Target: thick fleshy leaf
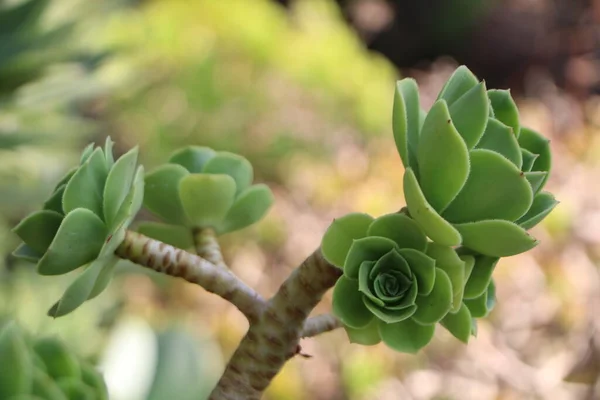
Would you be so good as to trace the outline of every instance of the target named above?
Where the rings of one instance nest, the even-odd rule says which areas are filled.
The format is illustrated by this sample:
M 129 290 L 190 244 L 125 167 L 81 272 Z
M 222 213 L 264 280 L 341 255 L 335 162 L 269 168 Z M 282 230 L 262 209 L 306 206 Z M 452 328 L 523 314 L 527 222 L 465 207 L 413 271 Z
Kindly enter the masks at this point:
M 464 343 L 468 343 L 472 330 L 472 317 L 469 310 L 465 304 L 461 303 L 460 309 L 455 313 L 448 313 L 439 323 L 445 328 L 455 337 Z
M 202 172 L 205 174 L 222 174 L 229 175 L 235 181 L 236 191 L 236 195 L 240 194 L 251 185 L 253 178 L 253 168 L 249 161 L 245 158 L 237 154 L 225 152 L 218 152 L 215 156 L 209 159 L 205 164 Z
M 490 283 L 487 291 L 486 306 L 488 313 L 489 314 L 494 308 L 496 304 L 496 288 L 494 280 L 492 279 Z
M 45 253 L 52 242 L 60 226 L 63 219 L 62 215 L 54 211 L 43 210 L 34 212 L 22 220 L 13 230 L 27 246 L 36 252 L 41 254 Z
M 469 150 L 473 148 L 480 140 L 486 128 L 488 119 L 489 103 L 484 82 L 480 82 L 468 91 L 449 107 L 449 111 L 455 128 L 464 140 Z
M 388 238 L 396 242 L 399 248 L 409 248 L 424 251 L 427 244 L 427 239 L 425 235 L 414 220 L 403 214 L 394 213 L 382 216 L 374 220 L 369 227 L 367 236 L 380 236 Z
M 33 381 L 33 374 L 34 368 L 29 350 L 20 330 L 14 323 L 9 323 L 3 327 L 0 333 L 0 399 L 8 399 L 19 394 L 30 392 Z
M 483 294 L 476 298 L 472 299 L 464 299 L 464 303 L 469 310 L 473 318 L 482 318 L 488 315 L 487 302 L 487 289 Z
M 145 183 L 144 178 L 144 167 L 140 165 L 138 168 L 133 180 L 130 191 L 122 203 L 120 208 L 117 213 L 114 220 L 114 227 L 110 230 L 113 237 L 108 239 L 103 249 L 103 254 L 112 254 L 116 248 L 109 241 L 120 235 L 118 234 L 129 226 L 141 208 L 144 197 L 144 187 Z
M 342 276 L 337 281 L 333 291 L 332 309 L 334 314 L 346 325 L 352 328 L 358 329 L 366 327 L 373 319 L 373 315 L 365 305 L 363 301 L 363 295 L 359 292 L 357 280 L 353 280 Z
M 84 383 L 79 380 L 72 378 L 62 379 L 58 382 L 58 385 L 62 391 L 66 394 L 69 399 L 78 400 L 95 400 L 95 394 L 93 389 Z
M 530 184 L 531 185 L 534 196 L 540 191 L 543 185 L 546 180 L 548 173 L 546 172 L 528 172 L 524 174 L 526 178 Z
M 224 233 L 239 230 L 249 226 L 261 220 L 266 214 L 274 202 L 274 197 L 269 187 L 263 184 L 258 184 L 250 187 L 238 196 L 231 208 L 225 217 L 222 223 L 218 228 L 218 233 Z
M 551 158 L 550 141 L 538 133 L 528 128 L 522 128 L 519 138 L 519 143 L 521 147 L 531 152 L 531 153 L 539 155 L 534 162 L 531 171 L 541 171 L 550 173 L 552 160 Z M 544 186 L 550 174 L 548 174 L 545 181 L 543 182 L 542 187 Z
M 191 173 L 201 173 L 206 163 L 217 154 L 213 149 L 207 147 L 193 146 L 188 146 L 174 153 L 169 159 L 169 163 L 181 165 Z
M 417 308 L 412 317 L 414 321 L 424 325 L 433 324 L 439 321 L 449 312 L 452 307 L 452 283 L 446 272 L 439 268 L 436 268 L 436 276 L 434 286 L 430 294 L 422 296 L 417 296 L 416 302 Z
M 400 272 L 410 279 L 412 275 L 410 268 L 408 264 L 400 254 L 397 248 L 393 248 L 382 256 L 378 258 L 373 267 L 374 268 L 370 268 L 369 279 L 373 280 L 380 274 L 396 270 Z
M 46 373 L 39 369 L 35 369 L 33 376 L 33 380 L 32 395 L 37 396 L 44 400 L 70 400 L 62 392 L 56 384 Z
M 373 218 L 367 214 L 359 213 L 351 213 L 339 218 L 335 219 L 329 227 L 323 236 L 321 246 L 322 253 L 325 259 L 332 264 L 342 269 L 348 252 L 354 240 L 366 237 L 369 226 L 372 222 Z
M 435 280 L 435 262 L 432 258 L 417 250 L 406 248 L 408 249 L 400 249 L 398 252 L 408 263 L 412 272 L 415 276 L 418 286 L 418 293 L 421 295 L 426 295 L 430 294 L 433 288 Z
M 452 303 L 451 312 L 455 312 L 458 311 L 462 302 L 464 286 L 466 281 L 465 274 L 465 262 L 459 257 L 454 249 L 450 247 L 441 245 L 434 243 L 429 243 L 426 251 L 427 255 L 434 259 L 436 267 L 443 270 L 448 276 L 451 282 L 452 290 Z
M 537 194 L 534 198 L 532 206 L 526 214 L 519 220 L 517 222 L 523 229 L 531 229 L 545 218 L 559 203 L 551 193 L 545 192 Z
M 482 295 L 487 289 L 491 280 L 492 274 L 499 259 L 498 257 L 480 256 L 475 258 L 473 270 L 465 286 L 464 293 L 464 299 L 473 299 Z
M 459 194 L 441 216 L 453 223 L 471 222 L 489 219 L 498 219 L 514 221 L 524 215 L 531 205 L 533 198 L 532 188 L 519 169 L 504 157 L 490 150 L 479 149 L 471 151 L 471 171 L 466 183 Z
M 399 309 L 389 308 L 377 304 L 367 297 L 365 296 L 363 299 L 365 305 L 373 315 L 374 315 L 380 320 L 386 323 L 393 323 L 402 321 L 409 318 L 413 315 L 417 308 L 414 304 L 407 307 L 403 307 Z
M 189 172 L 183 167 L 175 164 L 167 164 L 159 167 L 146 175 L 145 180 L 144 198 L 143 201 L 145 207 L 168 223 L 186 225 L 188 222 L 179 197 L 179 183 L 184 177 L 189 176 Z
M 350 343 L 360 344 L 368 346 L 375 345 L 381 342 L 379 331 L 379 319 L 374 318 L 366 327 L 359 329 L 352 328 L 347 326 L 344 327 L 349 339 Z
M 460 255 L 460 259 L 465 263 L 464 267 L 465 271 L 465 283 L 469 279 L 474 267 L 475 263 L 475 256 L 471 255 Z
M 112 279 L 115 269 L 120 259 L 115 256 L 106 257 L 105 264 L 97 278 L 95 282 L 91 292 L 86 300 L 90 300 L 101 294 L 108 286 Z
M 182 226 L 151 222 L 143 222 L 135 229 L 140 233 L 144 235 L 163 242 L 178 248 L 186 250 L 194 247 L 193 237 L 190 229 Z
M 502 155 L 512 162 L 519 169 L 521 169 L 523 163 L 521 150 L 516 137 L 511 128 L 495 119 L 489 119 L 489 120 L 482 138 L 477 144 L 476 148 L 492 150 Z
M 39 253 L 30 247 L 23 243 L 17 247 L 18 248 L 13 251 L 12 255 L 17 258 L 25 260 L 31 262 L 36 263 L 40 260 L 44 253 Z
M 523 172 L 530 172 L 533 167 L 533 165 L 538 157 L 539 157 L 539 155 L 533 153 L 528 150 L 521 148 L 521 151 L 523 160 L 523 164 L 521 168 Z
M 105 242 L 108 232 L 103 222 L 90 210 L 83 208 L 79 208 L 66 215 L 51 244 L 37 266 L 38 273 L 42 275 L 57 275 L 69 272 L 83 265 L 88 263 L 96 258 Z
M 460 66 L 455 70 L 442 89 L 439 94 L 438 99 L 443 99 L 450 105 L 451 105 L 475 86 L 479 83 L 477 77 L 465 66 Z
M 98 371 L 90 365 L 86 363 L 82 363 L 81 368 L 82 376 L 82 380 L 85 384 L 94 389 L 95 395 L 96 396 L 94 400 L 108 400 L 108 393 L 106 385 L 102 376 Z
M 496 257 L 505 257 L 519 254 L 531 249 L 537 245 L 538 241 L 519 226 L 509 221 L 495 220 L 486 220 L 484 221 L 455 225 L 456 229 L 460 232 L 463 238 L 463 245 L 485 255 Z
M 404 166 L 418 170 L 417 161 L 417 149 L 419 140 L 420 122 L 420 111 L 418 87 L 414 79 L 407 78 L 397 82 L 394 99 L 393 114 L 393 132 L 396 145 Z
M 84 149 L 80 158 L 80 165 L 83 165 L 91 156 L 94 151 L 94 143 L 89 143 Z
M 514 135 L 518 138 L 520 134 L 520 126 L 518 109 L 511 95 L 509 90 L 501 90 L 493 89 L 488 91 L 488 95 L 493 109 L 495 118 L 504 124 L 512 128 Z
M 78 169 L 78 167 L 74 167 L 68 171 L 60 180 L 56 185 L 54 188 L 54 192 L 56 192 L 58 188 L 59 188 L 64 185 L 66 186 L 67 184 L 73 176 Z
M 344 275 L 357 280 L 360 266 L 365 261 L 376 261 L 391 250 L 396 248 L 396 244 L 392 240 L 385 238 L 372 236 L 354 240 L 349 249 L 344 265 Z
M 63 209 L 66 214 L 77 208 L 85 208 L 90 210 L 102 219 L 103 215 L 103 200 L 102 200 L 105 182 L 108 172 L 104 155 L 101 148 L 97 148 L 87 160 L 75 173 L 66 186 L 63 196 Z
M 417 156 L 419 168 L 419 184 L 424 195 L 430 205 L 438 212 L 443 211 L 457 195 L 467 180 L 469 173 L 469 153 L 464 141 L 452 123 L 447 105 L 444 101 L 438 101 L 433 105 L 426 118 L 420 136 Z
M 372 284 L 369 279 L 369 274 L 372 270 L 376 262 L 374 261 L 364 261 L 361 265 L 359 269 L 358 287 L 359 291 L 381 306 L 383 306 L 384 302 L 378 298 L 371 290 Z
M 44 210 L 54 211 L 64 216 L 64 212 L 62 206 L 62 199 L 66 188 L 66 184 L 63 184 L 57 188 L 48 200 L 45 201 L 43 207 Z
M 179 196 L 185 213 L 190 222 L 197 227 L 217 227 L 221 223 L 233 204 L 236 190 L 236 184 L 233 178 L 228 175 L 220 174 L 203 174 L 191 174 L 181 180 L 179 184 Z
M 136 171 L 136 167 L 138 154 L 138 148 L 136 147 L 121 157 L 115 162 L 106 179 L 106 184 L 104 188 L 103 200 L 104 220 L 110 230 L 113 226 L 114 220 L 123 202 L 127 196 L 131 188 Z
M 389 347 L 399 352 L 412 353 L 416 353 L 430 342 L 433 337 L 435 330 L 435 325 L 422 325 L 417 323 L 411 319 L 407 319 L 403 321 L 391 324 L 380 322 L 379 326 L 379 330 L 382 341 Z
M 439 215 L 427 201 L 420 188 L 414 173 L 410 168 L 405 171 L 404 178 L 404 192 L 405 198 L 411 217 L 416 221 L 427 236 L 437 243 L 449 246 L 455 246 L 461 244 L 461 236 L 457 230 L 448 222 Z
M 42 359 L 46 367 L 46 370 L 49 376 L 56 380 L 63 378 L 75 378 L 80 379 L 81 373 L 78 360 L 75 357 L 68 349 L 65 344 L 56 338 L 49 337 L 37 340 L 33 347 L 34 352 Z
M 114 164 L 114 156 L 113 151 L 114 143 L 110 137 L 107 137 L 105 141 L 104 151 L 105 161 L 108 169 L 110 170 Z

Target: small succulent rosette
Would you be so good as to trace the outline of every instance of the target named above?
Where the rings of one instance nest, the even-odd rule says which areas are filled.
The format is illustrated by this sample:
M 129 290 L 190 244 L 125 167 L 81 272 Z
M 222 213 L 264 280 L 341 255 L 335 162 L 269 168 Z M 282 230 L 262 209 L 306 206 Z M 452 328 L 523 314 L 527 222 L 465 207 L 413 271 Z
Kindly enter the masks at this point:
M 240 155 L 227 152 L 217 152 L 207 147 L 189 146 L 173 154 L 168 163 L 157 168 L 146 175 L 145 184 L 144 206 L 154 214 L 162 219 L 164 223 L 149 222 L 141 224 L 138 228 L 139 232 L 185 250 L 193 248 L 193 230 L 211 228 L 217 234 L 223 234 L 244 228 L 259 221 L 267 212 L 273 202 L 273 196 L 269 188 L 263 184 L 252 185 L 253 177 L 253 169 L 249 161 Z
M 75 356 L 62 342 L 55 338 L 48 338 L 34 339 L 27 336 L 14 322 L 10 322 L 0 329 L 0 399 L 7 400 L 65 400 L 74 399 L 97 400 L 108 400 L 108 394 L 103 378 L 91 365 Z
M 451 246 L 462 245 L 483 254 L 496 257 L 509 256 L 527 251 L 536 245 L 538 241 L 526 232 L 547 216 L 557 203 L 552 194 L 542 191 L 549 175 L 551 164 L 549 141 L 536 132 L 520 126 L 518 110 L 509 92 L 505 90 L 486 90 L 485 82 L 481 82 L 465 67 L 459 67 L 446 83 L 429 112 L 420 109 L 418 89 L 415 80 L 405 79 L 398 82 L 395 95 L 393 117 L 393 128 L 396 145 L 406 170 L 404 178 L 404 193 L 410 215 L 419 225 L 431 240 L 442 245 Z
M 37 272 L 42 275 L 62 275 L 81 268 L 81 273 L 67 289 L 63 296 L 49 311 L 49 315 L 57 317 L 67 314 L 102 292 L 110 281 L 117 259 L 114 253 L 124 238 L 126 230 L 141 207 L 143 192 L 143 166 L 137 166 L 138 149 L 133 149 L 115 161 L 113 157 L 113 142 L 108 137 L 104 148 L 89 145 L 84 151 L 79 166 L 70 171 L 58 184 L 50 197 L 44 204 L 42 210 L 36 211 L 24 218 L 13 230 L 24 242 L 13 253 L 16 257 L 37 263 Z
M 401 352 L 415 353 L 428 344 L 434 335 L 435 326 L 439 322 L 461 341 L 466 342 L 475 331 L 475 317 L 487 315 L 493 306 L 495 297 L 491 274 L 497 258 L 471 254 L 467 249 L 460 256 L 453 248 L 428 241 L 418 224 L 408 216 L 400 213 L 385 215 L 376 219 L 366 214 L 353 213 L 335 220 L 324 235 L 322 242 L 322 252 L 327 261 L 343 270 L 343 274 L 336 283 L 333 294 L 333 312 L 343 322 L 351 342 L 367 345 L 377 344 L 382 341 L 391 348 Z M 480 303 L 484 292 L 486 302 L 483 310 Z M 490 261 L 487 270 L 483 264 Z

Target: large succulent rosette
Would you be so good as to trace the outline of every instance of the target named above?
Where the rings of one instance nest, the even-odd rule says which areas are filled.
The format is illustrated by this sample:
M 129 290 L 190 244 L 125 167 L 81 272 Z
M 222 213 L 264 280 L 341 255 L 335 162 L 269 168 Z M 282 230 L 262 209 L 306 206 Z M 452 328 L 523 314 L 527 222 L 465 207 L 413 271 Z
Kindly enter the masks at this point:
M 79 166 L 73 169 L 59 182 L 51 196 L 44 204 L 42 210 L 36 211 L 24 218 L 13 230 L 24 242 L 13 253 L 16 257 L 37 263 L 37 273 L 44 275 L 62 275 L 81 268 L 81 273 L 67 289 L 63 296 L 49 311 L 49 315 L 59 317 L 74 310 L 87 300 L 94 298 L 104 290 L 110 281 L 117 259 L 114 253 L 124 238 L 126 230 L 141 207 L 143 194 L 143 166 L 137 166 L 138 148 L 133 149 L 115 161 L 113 157 L 113 142 L 108 138 L 103 148 L 90 145 L 83 152 Z
M 547 180 L 551 165 L 549 141 L 534 131 L 521 127 L 517 108 L 509 92 L 504 90 L 486 90 L 485 83 L 480 81 L 465 67 L 459 67 L 447 82 L 429 112 L 424 112 L 419 105 L 418 87 L 413 79 L 405 79 L 398 82 L 394 102 L 393 127 L 396 144 L 406 170 L 404 178 L 404 193 L 410 215 L 432 241 L 443 245 L 452 246 L 462 245 L 482 254 L 497 257 L 510 256 L 529 250 L 538 243 L 526 231 L 541 221 L 557 204 L 552 194 L 542 191 Z

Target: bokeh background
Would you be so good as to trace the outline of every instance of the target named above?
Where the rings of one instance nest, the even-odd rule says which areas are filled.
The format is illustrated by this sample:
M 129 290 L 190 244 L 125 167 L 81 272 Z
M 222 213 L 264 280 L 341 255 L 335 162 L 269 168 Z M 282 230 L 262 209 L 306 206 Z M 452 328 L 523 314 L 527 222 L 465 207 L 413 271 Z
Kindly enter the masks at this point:
M 467 347 L 439 328 L 433 343 L 417 356 L 397 354 L 382 346 L 366 347 L 349 344 L 342 330 L 301 342 L 303 351 L 313 357 L 291 360 L 264 396 L 269 400 L 414 400 L 600 399 L 600 281 L 597 276 L 600 259 L 600 1 L 596 0 L 137 0 L 0 0 L 0 311 L 35 333 L 59 335 L 83 356 L 98 362 L 104 372 L 114 400 L 204 399 L 248 326 L 231 305 L 189 284 L 152 275 L 124 262 L 106 293 L 68 316 L 54 321 L 45 314 L 72 278 L 36 277 L 32 266 L 10 258 L 18 239 L 9 231 L 21 218 L 41 204 L 61 175 L 75 162 L 85 144 L 113 137 L 119 155 L 138 143 L 146 169 L 159 165 L 180 145 L 195 144 L 242 153 L 252 161 L 258 181 L 266 182 L 276 194 L 276 204 L 261 224 L 223 238 L 224 254 L 234 273 L 269 297 L 291 270 L 317 247 L 321 236 L 333 217 L 355 210 L 380 215 L 402 208 L 402 166 L 391 137 L 391 108 L 395 79 L 414 76 L 421 86 L 423 105 L 428 108 L 456 65 L 466 64 L 491 87 L 511 88 L 521 110 L 522 122 L 551 138 L 555 164 L 548 187 L 562 203 L 533 233 L 542 243 L 530 253 L 502 260 L 496 270 L 498 305 Z M 315 313 L 329 311 L 330 297 L 326 297 Z M 194 386 L 194 394 L 178 394 L 177 389 Z

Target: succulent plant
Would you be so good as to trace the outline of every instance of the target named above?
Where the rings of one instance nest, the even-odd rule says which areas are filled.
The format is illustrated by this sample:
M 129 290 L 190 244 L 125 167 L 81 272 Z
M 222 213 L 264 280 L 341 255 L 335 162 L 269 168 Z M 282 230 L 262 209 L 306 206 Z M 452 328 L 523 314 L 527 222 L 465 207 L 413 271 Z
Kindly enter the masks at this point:
M 485 82 L 481 82 L 465 67 L 459 67 L 445 85 L 429 112 L 424 112 L 419 105 L 418 89 L 415 80 L 405 79 L 398 82 L 394 101 L 393 128 L 396 145 L 406 170 L 404 178 L 404 193 L 409 213 L 432 241 L 447 246 L 462 245 L 482 254 L 498 257 L 514 255 L 532 249 L 538 242 L 525 231 L 536 225 L 558 204 L 550 193 L 542 192 L 551 168 L 549 141 L 534 131 L 521 127 L 517 108 L 509 92 L 505 90 L 486 90 Z
M 169 163 L 161 166 L 146 175 L 145 183 L 144 206 L 167 223 L 143 223 L 137 228 L 141 233 L 183 249 L 193 247 L 192 230 L 206 228 L 213 229 L 218 235 L 241 229 L 255 223 L 263 217 L 273 203 L 273 197 L 269 188 L 262 184 L 252 185 L 253 171 L 251 164 L 242 156 L 227 152 L 218 152 L 206 147 L 191 146 L 182 149 L 171 156 Z
M 13 322 L 9 322 L 0 331 L 0 398 L 8 400 L 65 400 L 74 399 L 97 400 L 108 400 L 108 395 L 103 378 L 90 364 L 79 359 L 59 340 L 55 338 L 31 339 Z
M 83 302 L 96 296 L 104 290 L 109 282 L 117 259 L 114 252 L 125 237 L 125 232 L 141 206 L 143 193 L 143 166 L 137 166 L 138 148 L 133 149 L 115 161 L 113 157 L 113 142 L 107 138 L 104 148 L 89 146 L 83 152 L 80 165 L 72 170 L 59 182 L 51 196 L 44 204 L 43 209 L 32 213 L 21 221 L 13 230 L 24 242 L 13 253 L 16 257 L 37 263 L 37 272 L 42 275 L 60 275 L 81 268 L 82 272 L 67 289 L 63 296 L 49 311 L 49 315 L 56 317 L 64 315 L 79 307 Z

